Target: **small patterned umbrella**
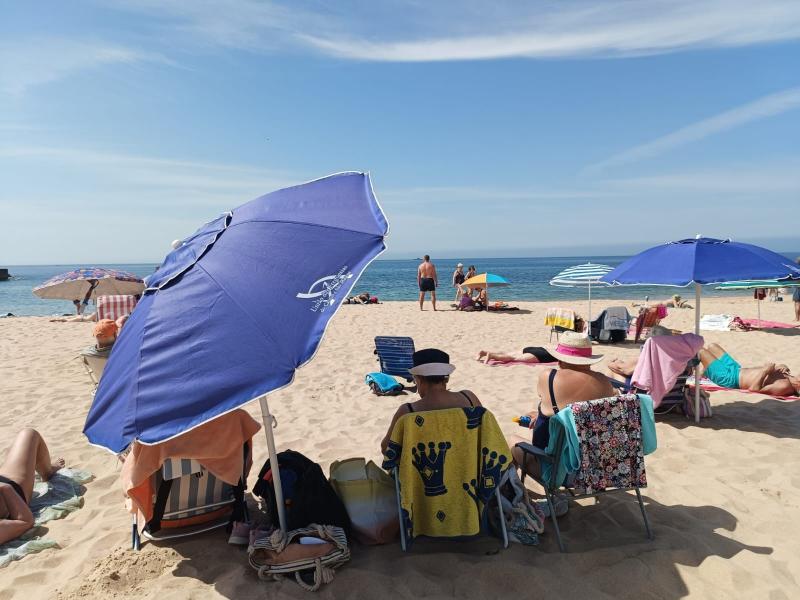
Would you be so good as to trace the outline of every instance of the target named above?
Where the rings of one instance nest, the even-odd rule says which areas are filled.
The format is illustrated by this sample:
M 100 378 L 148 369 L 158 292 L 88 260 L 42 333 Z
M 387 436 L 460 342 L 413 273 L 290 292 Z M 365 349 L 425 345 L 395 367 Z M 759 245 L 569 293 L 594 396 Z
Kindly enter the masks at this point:
M 130 273 L 116 270 L 94 267 L 77 269 L 53 277 L 34 289 L 33 293 L 37 296 L 44 299 L 81 300 L 91 291 L 90 297 L 95 298 L 102 295 L 132 295 L 141 294 L 145 287 L 142 279 Z

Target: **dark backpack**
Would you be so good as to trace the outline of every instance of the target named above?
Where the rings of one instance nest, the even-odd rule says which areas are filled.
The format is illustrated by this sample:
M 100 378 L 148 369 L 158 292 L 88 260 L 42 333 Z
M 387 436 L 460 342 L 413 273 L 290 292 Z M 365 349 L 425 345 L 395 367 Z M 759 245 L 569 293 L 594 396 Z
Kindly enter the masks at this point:
M 349 536 L 350 521 L 345 507 L 325 476 L 320 466 L 300 453 L 291 450 L 278 453 L 278 458 L 287 522 L 287 528 L 291 530 L 306 527 L 312 523 L 342 527 Z M 277 508 L 269 458 L 260 469 L 258 481 L 253 488 L 253 493 L 264 500 L 273 524 L 278 525 Z

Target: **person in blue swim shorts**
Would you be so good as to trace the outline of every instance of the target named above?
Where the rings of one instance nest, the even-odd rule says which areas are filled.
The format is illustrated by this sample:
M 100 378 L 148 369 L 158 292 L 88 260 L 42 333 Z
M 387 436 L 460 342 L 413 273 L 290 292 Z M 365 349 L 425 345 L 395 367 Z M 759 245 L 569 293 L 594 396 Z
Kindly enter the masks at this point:
M 726 388 L 747 390 L 775 396 L 791 396 L 800 394 L 800 378 L 791 375 L 789 368 L 785 365 L 772 363 L 759 367 L 742 367 L 733 357 L 717 344 L 712 344 L 700 350 L 699 357 L 705 369 L 705 376 L 718 386 Z

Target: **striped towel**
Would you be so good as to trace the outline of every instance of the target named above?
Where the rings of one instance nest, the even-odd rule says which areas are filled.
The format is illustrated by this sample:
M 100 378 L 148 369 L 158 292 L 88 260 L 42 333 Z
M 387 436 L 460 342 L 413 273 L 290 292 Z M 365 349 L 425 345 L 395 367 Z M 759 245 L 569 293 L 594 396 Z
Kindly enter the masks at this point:
M 115 320 L 120 317 L 131 313 L 135 308 L 137 301 L 135 297 L 131 295 L 106 295 L 97 297 L 97 316 L 98 320 L 103 319 L 108 319 Z
M 573 330 L 575 326 L 575 313 L 572 309 L 567 309 L 551 307 L 547 309 L 545 316 L 545 326 L 558 326 L 566 329 Z

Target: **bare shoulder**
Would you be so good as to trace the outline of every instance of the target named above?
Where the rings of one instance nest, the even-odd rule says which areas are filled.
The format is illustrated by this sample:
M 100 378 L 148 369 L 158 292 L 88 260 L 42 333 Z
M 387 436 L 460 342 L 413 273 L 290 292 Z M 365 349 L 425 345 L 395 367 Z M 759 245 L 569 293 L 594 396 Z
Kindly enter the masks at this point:
M 479 399 L 475 393 L 470 390 L 462 390 L 461 394 L 462 393 L 468 396 L 475 406 L 482 406 L 482 405 Z
M 547 385 L 549 377 L 551 372 L 556 369 L 550 368 L 546 369 L 540 369 L 538 376 L 538 381 L 539 385 Z

